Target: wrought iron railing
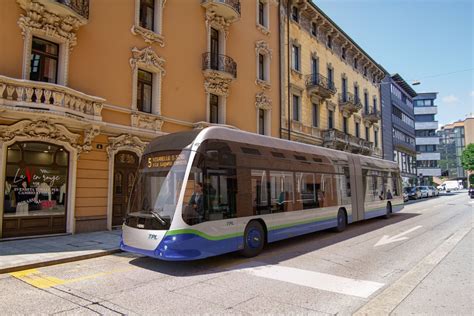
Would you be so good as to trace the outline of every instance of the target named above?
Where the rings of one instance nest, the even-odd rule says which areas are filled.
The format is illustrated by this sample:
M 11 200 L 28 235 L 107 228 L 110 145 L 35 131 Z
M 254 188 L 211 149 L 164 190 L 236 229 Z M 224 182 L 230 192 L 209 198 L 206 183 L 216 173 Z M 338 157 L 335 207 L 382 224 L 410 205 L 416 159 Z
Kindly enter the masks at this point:
M 54 0 L 57 2 L 68 7 L 75 12 L 83 17 L 87 19 L 89 18 L 89 0 Z
M 331 81 L 327 78 L 318 73 L 313 73 L 315 74 L 311 74 L 306 77 L 306 86 L 310 87 L 313 86 L 319 86 L 328 90 L 334 93 L 336 92 L 336 88 L 334 84 L 335 83 Z
M 340 93 L 339 96 L 339 103 L 347 103 L 356 104 L 356 98 L 352 93 L 348 92 L 344 93 Z
M 225 72 L 231 74 L 235 79 L 237 76 L 237 65 L 235 61 L 230 57 L 225 55 L 212 53 L 211 52 L 207 52 L 202 55 L 202 70 L 215 70 Z
M 240 0 L 202 0 L 203 3 L 207 2 L 222 3 L 231 7 L 240 15 L 241 13 L 241 7 Z

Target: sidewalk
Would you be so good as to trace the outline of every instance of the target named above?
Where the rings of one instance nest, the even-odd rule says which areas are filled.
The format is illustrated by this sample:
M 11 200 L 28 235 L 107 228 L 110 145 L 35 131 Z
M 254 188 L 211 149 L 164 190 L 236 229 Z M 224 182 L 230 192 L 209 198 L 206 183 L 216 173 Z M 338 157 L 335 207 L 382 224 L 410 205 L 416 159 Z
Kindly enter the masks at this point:
M 101 256 L 120 251 L 119 248 L 121 230 L 115 231 L 107 231 L 87 233 L 73 235 L 6 241 L 0 243 L 0 274 L 37 267 L 84 259 Z

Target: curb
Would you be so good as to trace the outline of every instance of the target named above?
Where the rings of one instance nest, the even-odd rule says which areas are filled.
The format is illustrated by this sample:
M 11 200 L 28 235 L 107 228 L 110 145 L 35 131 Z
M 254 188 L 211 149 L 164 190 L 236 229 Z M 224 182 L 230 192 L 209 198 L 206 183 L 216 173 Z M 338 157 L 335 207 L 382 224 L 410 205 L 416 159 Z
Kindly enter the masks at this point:
M 77 256 L 70 257 L 45 261 L 10 267 L 0 269 L 0 275 L 3 274 L 24 270 L 37 268 L 55 265 L 65 263 L 79 261 L 94 258 L 100 257 L 122 252 L 123 251 L 118 248 L 114 249 L 108 250 L 95 253 Z

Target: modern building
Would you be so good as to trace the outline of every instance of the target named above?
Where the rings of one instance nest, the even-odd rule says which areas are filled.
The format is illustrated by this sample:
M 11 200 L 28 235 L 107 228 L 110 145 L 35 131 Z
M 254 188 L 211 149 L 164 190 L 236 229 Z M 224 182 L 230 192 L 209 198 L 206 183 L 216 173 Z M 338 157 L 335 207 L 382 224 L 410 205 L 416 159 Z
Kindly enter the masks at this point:
M 387 75 L 380 86 L 382 102 L 383 158 L 389 160 L 398 162 L 401 172 L 404 185 L 415 185 L 417 176 L 416 167 L 415 123 L 415 118 L 413 104 L 413 99 L 417 94 L 405 80 L 398 74 Z
M 420 93 L 413 99 L 414 105 L 416 142 L 417 160 L 417 173 L 421 183 L 430 184 L 433 176 L 438 177 L 441 175 L 441 170 L 439 167 L 440 153 L 438 148 L 439 144 L 439 138 L 436 133 L 438 126 L 438 122 L 435 117 L 437 113 L 437 106 L 435 102 L 437 96 L 437 92 L 429 92 L 427 93 Z
M 280 109 L 279 2 L 274 0 L 243 1 L 235 0 L 201 0 L 191 1 L 135 0 L 126 1 L 2 0 L 0 6 L 0 120 L 0 238 L 59 233 L 70 233 L 109 229 L 121 224 L 141 152 L 151 139 L 167 133 L 205 127 L 212 124 L 227 124 L 243 130 L 279 137 L 280 132 Z M 378 68 L 369 63 L 370 74 Z
M 310 0 L 283 1 L 281 39 L 282 47 L 281 62 L 285 69 L 289 66 L 290 71 L 282 77 L 281 116 L 282 137 L 306 143 L 378 157 L 382 157 L 381 114 L 379 84 L 385 76 L 385 70 L 374 60 L 332 20 Z
M 462 165 L 461 160 L 462 153 L 467 144 L 472 143 L 474 140 L 474 117 L 469 117 L 464 120 L 445 125 L 440 128 L 437 133 L 440 140 L 439 150 L 440 156 L 439 166 L 441 169 L 441 176 L 445 177 L 449 179 L 466 180 L 467 178 L 467 174 Z M 468 134 L 469 131 L 471 135 Z

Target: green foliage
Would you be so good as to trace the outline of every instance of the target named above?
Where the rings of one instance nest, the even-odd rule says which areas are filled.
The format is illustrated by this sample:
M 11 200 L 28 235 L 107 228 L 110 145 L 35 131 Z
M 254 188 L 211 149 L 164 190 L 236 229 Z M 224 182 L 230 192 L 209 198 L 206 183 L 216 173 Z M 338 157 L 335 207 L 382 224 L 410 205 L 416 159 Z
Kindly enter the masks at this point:
M 469 144 L 464 150 L 461 157 L 462 161 L 462 165 L 465 170 L 474 171 L 474 144 Z

